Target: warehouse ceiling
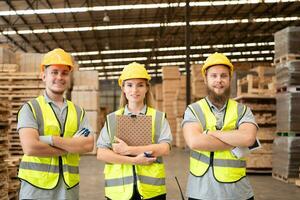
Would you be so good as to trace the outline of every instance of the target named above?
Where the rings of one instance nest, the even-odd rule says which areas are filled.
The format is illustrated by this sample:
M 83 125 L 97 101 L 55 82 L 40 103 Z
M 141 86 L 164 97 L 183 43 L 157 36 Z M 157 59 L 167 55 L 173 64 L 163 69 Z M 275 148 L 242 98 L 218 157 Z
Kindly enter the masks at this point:
M 66 0 L 62 1 L 54 0 L 7 0 L 0 2 L 0 43 L 9 43 L 13 45 L 15 51 L 33 52 L 44 53 L 54 48 L 60 47 L 73 54 L 78 62 L 81 70 L 89 70 L 94 69 L 99 71 L 99 79 L 115 79 L 126 64 L 136 61 L 146 64 L 150 73 L 156 73 L 159 77 L 161 66 L 172 65 L 180 66 L 184 72 L 186 50 L 185 46 L 186 10 L 186 1 L 144 0 L 112 0 Z M 233 61 L 240 62 L 248 61 L 255 62 L 272 61 L 274 54 L 274 33 L 286 27 L 300 25 L 300 1 L 275 1 L 271 0 L 245 1 L 190 1 L 190 7 L 188 13 L 189 18 L 190 58 L 191 63 L 202 63 L 209 54 L 216 51 L 226 53 Z

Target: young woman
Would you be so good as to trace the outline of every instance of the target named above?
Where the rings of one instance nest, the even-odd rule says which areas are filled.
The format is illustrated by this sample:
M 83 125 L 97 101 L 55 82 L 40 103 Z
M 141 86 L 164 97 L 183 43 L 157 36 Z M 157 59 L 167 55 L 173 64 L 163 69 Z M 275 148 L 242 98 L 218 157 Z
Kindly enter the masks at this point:
M 97 141 L 97 159 L 106 162 L 104 171 L 105 179 L 105 195 L 107 199 L 116 200 L 137 200 L 141 199 L 162 200 L 166 199 L 165 172 L 164 165 L 161 157 L 169 154 L 171 145 L 172 137 L 169 125 L 165 117 L 165 114 L 152 108 L 151 101 L 152 96 L 149 83 L 150 77 L 143 65 L 133 62 L 126 66 L 123 70 L 119 80 L 119 84 L 122 90 L 120 101 L 120 109 L 108 115 L 104 126 Z M 151 116 L 154 123 L 152 130 L 152 144 L 144 146 L 130 146 L 120 139 L 116 137 L 116 115 L 144 115 Z

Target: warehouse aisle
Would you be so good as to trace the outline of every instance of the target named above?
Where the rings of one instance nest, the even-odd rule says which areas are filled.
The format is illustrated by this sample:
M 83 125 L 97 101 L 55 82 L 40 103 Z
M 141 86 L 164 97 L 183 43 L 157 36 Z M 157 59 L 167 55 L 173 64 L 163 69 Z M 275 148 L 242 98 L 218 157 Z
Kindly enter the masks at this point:
M 102 162 L 97 161 L 95 156 L 82 156 L 80 167 L 81 180 L 80 189 L 80 200 L 100 200 L 104 199 L 103 167 L 104 166 Z M 255 200 L 300 200 L 300 188 L 298 188 L 294 185 L 288 184 L 283 183 L 274 179 L 269 175 L 249 175 L 250 180 L 254 189 L 255 195 Z M 171 155 L 165 158 L 167 169 L 167 178 L 168 200 L 179 200 L 181 199 L 179 190 L 175 180 L 175 176 L 177 177 L 184 192 L 185 191 L 188 169 L 188 152 L 177 148 L 173 148 Z

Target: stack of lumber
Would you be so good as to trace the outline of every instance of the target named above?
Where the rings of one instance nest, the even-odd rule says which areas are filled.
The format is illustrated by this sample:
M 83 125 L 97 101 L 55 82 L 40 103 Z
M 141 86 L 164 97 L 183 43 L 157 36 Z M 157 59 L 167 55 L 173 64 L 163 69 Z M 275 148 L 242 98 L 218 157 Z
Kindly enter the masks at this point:
M 12 72 L 10 73 L 0 73 L 0 99 L 8 102 L 9 113 L 8 117 L 9 125 L 8 133 L 9 137 L 9 151 L 10 155 L 23 155 L 23 152 L 20 143 L 19 137 L 16 129 L 17 125 L 17 113 L 21 106 L 29 100 L 36 97 L 41 94 L 42 94 L 45 87 L 40 77 L 40 73 L 26 72 Z
M 4 161 L 8 156 L 8 143 L 7 136 L 8 120 L 7 122 L 8 111 L 6 105 L 2 102 L 0 102 L 0 200 L 7 200 L 8 198 L 8 180 L 7 165 Z
M 14 156 L 6 159 L 5 161 L 7 165 L 8 175 L 8 195 L 10 200 L 17 200 L 18 198 L 18 194 L 20 186 L 20 182 L 18 178 L 18 170 L 21 159 L 21 157 L 19 156 Z
M 95 142 L 98 135 L 100 131 L 100 125 L 99 121 L 100 109 L 100 100 L 99 85 L 98 72 L 96 71 L 76 71 L 73 75 L 73 89 L 71 93 L 71 98 L 72 102 L 84 108 L 86 112 L 86 116 L 92 129 L 91 132 L 95 133 Z M 94 154 L 96 153 L 96 145 L 94 145 L 94 148 L 92 152 L 89 153 Z
M 245 77 L 237 80 L 237 96 L 240 96 L 244 94 L 248 95 L 249 94 L 258 95 L 262 94 L 263 95 L 274 95 L 276 90 L 275 85 L 275 83 L 274 68 L 261 66 L 259 66 L 252 69 L 250 70 L 257 73 L 255 75 L 249 74 Z
M 167 118 L 170 125 L 171 130 L 173 137 L 173 144 L 175 144 L 176 138 L 176 130 L 177 128 L 176 117 L 174 113 L 175 108 L 174 107 L 174 103 L 172 103 L 176 101 L 176 94 L 180 80 L 180 76 L 179 67 L 175 66 L 168 66 L 166 67 L 162 67 L 162 75 L 163 83 L 162 81 L 163 111 L 167 114 Z
M 237 92 L 238 96 L 235 98 L 237 101 L 242 103 L 250 108 L 255 118 L 256 122 L 260 126 L 257 136 L 261 143 L 262 148 L 254 151 L 246 158 L 247 172 L 262 173 L 271 173 L 272 167 L 272 144 L 275 137 L 276 127 L 276 104 L 274 84 L 274 68 L 266 67 L 262 66 L 258 66 L 252 69 L 250 73 L 251 73 L 240 79 L 238 79 L 237 86 Z
M 16 61 L 17 63 L 20 67 L 19 71 L 22 72 L 34 72 L 39 73 L 41 68 L 40 67 L 44 54 L 36 53 L 17 53 L 16 56 Z
M 163 103 L 162 87 L 162 85 L 160 82 L 159 84 L 155 84 L 152 89 L 153 90 L 154 100 L 154 107 L 159 110 L 162 111 L 163 107 L 162 109 Z
M 195 100 L 195 101 L 200 99 L 206 96 L 207 95 L 206 86 L 204 82 L 204 81 L 201 70 L 202 69 L 202 65 L 191 65 L 191 83 L 192 97 L 191 99 Z
M 186 146 L 182 131 L 181 124 L 183 119 L 183 115 L 185 111 L 186 107 L 186 76 L 182 75 L 181 74 L 178 89 L 176 93 L 176 99 L 174 102 L 174 113 L 176 117 L 176 132 L 175 146 L 180 147 L 178 148 L 183 148 Z
M 298 173 L 299 171 L 299 176 L 298 177 L 295 181 L 296 186 L 300 187 L 300 167 L 299 165 L 299 169 Z

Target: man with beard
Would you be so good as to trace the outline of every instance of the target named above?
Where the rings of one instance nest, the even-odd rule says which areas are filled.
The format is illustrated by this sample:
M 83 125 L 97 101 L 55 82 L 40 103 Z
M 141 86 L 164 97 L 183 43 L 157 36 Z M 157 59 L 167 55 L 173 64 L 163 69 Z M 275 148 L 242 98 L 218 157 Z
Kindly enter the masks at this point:
M 72 70 L 74 69 L 72 58 L 70 54 L 61 49 L 55 49 L 45 54 L 41 66 L 41 75 L 45 85 L 45 91 L 43 95 L 29 101 L 23 105 L 18 114 L 18 123 L 17 128 L 24 153 L 20 164 L 18 176 L 21 180 L 20 199 L 45 199 L 49 200 L 60 199 L 65 199 L 74 200 L 79 199 L 79 153 L 90 152 L 93 147 L 93 136 L 89 132 L 89 126 L 84 110 L 80 107 L 65 99 L 63 95 L 69 84 Z
M 236 156 L 231 150 L 236 147 L 250 147 L 255 141 L 256 135 L 258 127 L 251 111 L 248 107 L 241 104 L 229 98 L 230 92 L 230 83 L 234 67 L 228 58 L 224 55 L 220 53 L 214 53 L 207 58 L 202 68 L 202 74 L 207 88 L 208 96 L 188 106 L 185 112 L 182 124 L 184 137 L 187 144 L 191 150 L 190 155 L 190 172 L 187 185 L 187 195 L 190 200 L 241 200 L 254 199 L 253 191 L 249 182 L 246 176 L 246 165 L 245 158 Z

